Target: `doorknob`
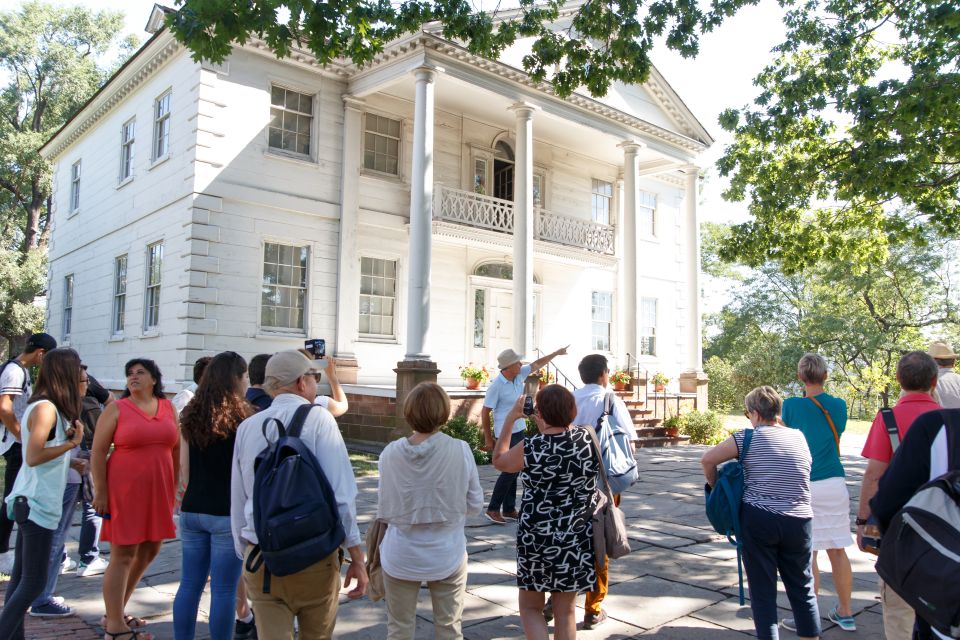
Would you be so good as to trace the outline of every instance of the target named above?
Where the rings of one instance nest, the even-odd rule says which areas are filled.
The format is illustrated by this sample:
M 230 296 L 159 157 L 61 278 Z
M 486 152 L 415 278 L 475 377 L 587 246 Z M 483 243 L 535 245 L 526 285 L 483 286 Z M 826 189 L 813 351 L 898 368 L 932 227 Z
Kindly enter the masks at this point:
M 498 329 L 499 330 L 501 325 L 499 319 L 496 323 L 496 329 Z

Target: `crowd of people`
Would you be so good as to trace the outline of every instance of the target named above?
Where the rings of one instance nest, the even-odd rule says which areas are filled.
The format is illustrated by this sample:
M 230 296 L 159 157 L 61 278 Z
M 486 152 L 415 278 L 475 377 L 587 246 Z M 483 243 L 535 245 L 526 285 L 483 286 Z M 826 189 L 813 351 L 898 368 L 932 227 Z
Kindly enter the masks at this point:
M 192 384 L 168 401 L 157 363 L 140 357 L 125 363 L 126 389 L 117 400 L 91 377 L 77 353 L 42 332 L 29 337 L 23 353 L 7 362 L 0 373 L 0 413 L 6 462 L 4 509 L 0 510 L 0 571 L 11 575 L 0 617 L 0 638 L 24 638 L 24 615 L 63 617 L 73 610 L 55 594 L 58 576 L 66 567 L 64 543 L 78 501 L 83 505 L 78 575 L 103 574 L 104 630 L 106 639 L 150 640 L 148 622 L 127 610 L 133 593 L 164 541 L 179 536 L 182 548 L 181 580 L 173 606 L 174 636 L 179 640 L 195 638 L 200 596 L 210 583 L 209 634 L 215 640 L 273 638 L 330 638 L 336 622 L 342 563 L 349 561 L 344 580 L 349 598 L 360 598 L 373 586 L 385 597 L 390 640 L 414 637 L 418 594 L 423 583 L 430 589 L 436 638 L 460 638 L 467 577 L 466 518 L 483 514 L 495 526 L 516 520 L 518 608 L 526 638 L 547 640 L 551 620 L 557 640 L 576 638 L 577 629 L 595 629 L 608 619 L 601 606 L 608 591 L 608 559 L 597 562 L 592 525 L 606 471 L 593 429 L 632 432 L 633 424 L 625 403 L 609 391 L 610 365 L 603 354 L 585 356 L 578 367 L 583 386 L 574 393 L 560 385 L 546 385 L 535 394 L 524 384 L 531 372 L 567 352 L 563 347 L 527 365 L 512 348 L 498 356 L 499 371 L 483 402 L 482 435 L 500 475 L 486 507 L 470 445 L 440 431 L 452 412 L 449 398 L 441 386 L 422 382 L 407 395 L 401 411 L 413 433 L 389 444 L 380 455 L 376 549 L 363 548 L 356 513 L 357 486 L 345 443 L 334 419 L 349 409 L 332 357 L 316 360 L 310 352 L 290 350 L 246 359 L 230 351 L 196 361 Z M 757 637 L 777 638 L 781 626 L 804 638 L 820 638 L 818 551 L 828 554 L 837 601 L 826 616 L 844 631 L 857 631 L 852 595 L 850 500 L 839 450 L 847 414 L 845 402 L 825 392 L 828 368 L 822 356 L 807 353 L 797 366 L 804 397 L 782 399 L 772 387 L 758 387 L 745 397 L 745 412 L 753 429 L 748 447 L 742 431 L 705 452 L 701 461 L 708 484 L 715 483 L 719 464 L 739 458 L 745 473 L 741 517 L 743 555 Z M 897 378 L 904 393 L 891 411 L 877 414 L 862 453 L 869 460 L 860 493 L 856 541 L 862 546 L 881 531 L 920 485 L 946 470 L 941 407 L 960 408 L 960 377 L 952 370 L 957 356 L 945 343 L 934 343 L 928 352 L 909 352 L 898 361 Z M 269 555 L 276 545 L 265 508 L 262 465 L 286 436 L 296 437 L 300 454 L 318 466 L 335 521 L 333 550 L 292 571 L 279 571 Z M 881 581 L 884 628 L 888 640 L 939 636 Z M 794 617 L 778 620 L 777 576 L 784 585 Z M 586 593 L 584 618 L 577 621 L 575 603 L 580 593 Z M 111 544 L 109 563 L 98 554 L 101 540 Z M 331 387 L 331 397 L 317 393 L 323 375 Z M 14 551 L 9 550 L 14 522 L 19 530 Z M 28 367 L 41 370 L 34 389 Z

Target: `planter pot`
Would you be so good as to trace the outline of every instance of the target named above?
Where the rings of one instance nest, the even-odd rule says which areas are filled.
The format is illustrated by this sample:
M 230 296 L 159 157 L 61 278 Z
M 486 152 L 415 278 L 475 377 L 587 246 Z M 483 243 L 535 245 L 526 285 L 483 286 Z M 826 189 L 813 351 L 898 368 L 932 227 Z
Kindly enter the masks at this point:
M 480 381 L 476 379 L 472 378 L 467 378 L 465 381 L 465 385 L 467 389 L 475 390 L 480 388 Z
M 615 382 L 614 385 L 614 390 L 617 391 L 623 391 L 625 388 L 625 384 L 621 382 Z
M 547 383 L 543 381 L 539 381 L 538 384 L 538 390 L 542 390 L 546 385 L 547 387 Z
M 673 427 L 669 427 L 665 429 L 666 436 L 671 437 L 677 437 L 679 434 L 679 428 Z
M 656 392 L 663 392 L 665 388 L 665 386 L 661 384 L 656 384 L 655 383 L 654 388 Z

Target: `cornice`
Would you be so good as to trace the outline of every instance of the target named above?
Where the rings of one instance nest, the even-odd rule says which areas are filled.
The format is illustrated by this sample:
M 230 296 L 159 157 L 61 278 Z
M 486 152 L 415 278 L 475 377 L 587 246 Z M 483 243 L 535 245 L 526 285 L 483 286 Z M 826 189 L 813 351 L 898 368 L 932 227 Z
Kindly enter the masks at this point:
M 39 151 L 46 160 L 54 160 L 128 95 L 144 82 L 178 52 L 182 50 L 182 46 L 177 42 L 164 30 L 155 35 L 151 40 L 108 80 L 77 114 L 61 127 Z

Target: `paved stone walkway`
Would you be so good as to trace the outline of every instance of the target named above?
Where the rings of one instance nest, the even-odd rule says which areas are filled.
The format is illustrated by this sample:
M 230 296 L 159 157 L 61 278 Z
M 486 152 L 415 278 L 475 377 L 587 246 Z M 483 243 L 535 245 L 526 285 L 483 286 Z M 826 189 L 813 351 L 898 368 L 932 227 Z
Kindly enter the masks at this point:
M 749 606 L 739 607 L 735 549 L 712 532 L 704 516 L 700 457 L 704 447 L 688 446 L 638 452 L 642 480 L 624 495 L 622 507 L 627 515 L 633 553 L 610 564 L 611 588 L 604 606 L 611 620 L 596 630 L 579 632 L 583 640 L 599 639 L 652 638 L 699 640 L 723 640 L 754 636 Z M 464 612 L 464 636 L 469 640 L 523 638 L 518 611 L 515 578 L 515 525 L 494 525 L 479 517 L 468 522 L 469 579 Z M 172 603 L 178 584 L 180 565 L 179 542 L 167 542 L 133 598 L 128 612 L 149 619 L 149 629 L 158 638 L 172 638 Z M 55 621 L 29 621 L 27 638 L 99 638 L 98 621 L 103 612 L 100 577 L 84 578 L 62 575 L 58 592 L 81 616 Z M 854 602 L 859 638 L 882 638 L 882 624 L 872 557 L 851 546 L 848 550 L 854 570 Z M 345 639 L 381 639 L 386 636 L 385 604 L 342 597 L 335 637 Z M 844 459 L 854 512 L 864 462 L 857 454 L 863 439 L 844 438 Z M 359 479 L 358 511 L 362 530 L 375 515 L 378 481 L 372 476 Z M 825 639 L 851 637 L 826 620 L 826 614 L 836 603 L 829 574 L 825 573 L 820 600 Z M 421 592 L 416 638 L 433 638 L 429 592 Z M 488 497 L 498 473 L 491 466 L 481 467 L 481 480 Z M 205 595 L 197 638 L 208 638 L 205 621 L 209 602 Z M 791 616 L 784 593 L 779 594 L 782 617 Z M 70 551 L 75 552 L 78 527 L 73 527 Z M 824 553 L 821 566 L 830 567 Z M 796 637 L 790 632 L 781 632 L 784 638 Z

